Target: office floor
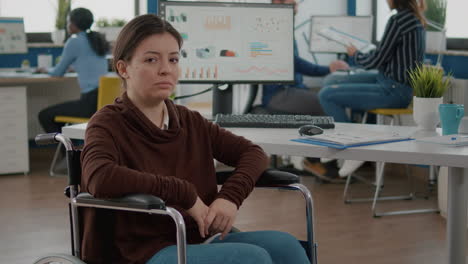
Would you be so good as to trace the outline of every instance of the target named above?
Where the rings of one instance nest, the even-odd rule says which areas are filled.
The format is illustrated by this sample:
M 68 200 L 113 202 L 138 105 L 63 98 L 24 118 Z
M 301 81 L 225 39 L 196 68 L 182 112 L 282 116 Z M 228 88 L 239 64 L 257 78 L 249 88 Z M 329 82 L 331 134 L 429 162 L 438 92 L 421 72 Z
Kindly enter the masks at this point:
M 303 177 L 303 182 L 312 190 L 315 203 L 316 225 L 316 239 L 319 244 L 318 253 L 320 264 L 348 263 L 373 263 L 388 264 L 393 263 L 404 264 L 417 263 L 434 264 L 445 263 L 445 221 L 439 214 L 428 214 L 397 216 L 388 216 L 376 219 L 371 216 L 370 203 L 352 204 L 344 204 L 342 200 L 343 184 L 322 184 L 315 182 L 314 177 Z M 48 177 L 48 166 L 53 154 L 53 149 L 32 149 L 31 154 L 31 173 L 27 175 L 0 175 L 0 263 L 31 263 L 38 256 L 53 252 L 64 253 L 69 251 L 68 219 L 65 198 L 61 192 L 66 184 L 66 178 Z M 304 218 L 305 212 L 303 201 L 299 193 L 266 189 L 257 189 L 243 204 L 235 225 L 242 230 L 272 229 L 290 232 L 300 238 L 305 238 Z M 390 165 L 386 171 L 385 193 L 401 193 L 407 186 L 403 172 L 405 168 L 401 165 Z M 428 201 L 424 200 L 389 202 L 381 202 L 384 209 L 403 209 L 421 206 L 436 206 L 436 200 L 434 196 Z M 424 178 L 426 170 L 419 168 L 410 169 L 416 176 L 416 187 L 422 191 L 426 185 Z M 370 189 L 364 184 L 356 182 L 351 185 L 353 194 L 358 195 L 370 194 Z M 372 166 L 368 166 L 359 173 L 369 178 L 372 174 Z

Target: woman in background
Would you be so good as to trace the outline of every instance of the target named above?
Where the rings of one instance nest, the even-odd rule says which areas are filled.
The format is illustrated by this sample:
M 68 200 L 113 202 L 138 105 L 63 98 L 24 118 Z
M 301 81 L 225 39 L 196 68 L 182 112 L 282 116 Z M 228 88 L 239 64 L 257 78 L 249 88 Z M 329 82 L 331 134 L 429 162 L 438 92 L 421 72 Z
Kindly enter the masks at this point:
M 346 115 L 346 108 L 365 111 L 378 108 L 406 108 L 412 100 L 413 91 L 409 84 L 409 72 L 418 65 L 422 64 L 425 51 L 425 29 L 426 23 L 423 13 L 425 6 L 424 0 L 387 0 L 390 9 L 398 11 L 395 15 L 391 16 L 388 22 L 382 39 L 375 50 L 368 53 L 362 53 L 353 46 L 346 47 L 348 54 L 355 65 L 368 70 L 376 68 L 377 72 L 366 72 L 342 76 L 331 75 L 324 80 L 324 86 L 319 94 L 319 99 L 323 109 L 327 115 L 333 116 L 336 122 L 349 122 L 350 118 Z M 339 172 L 340 176 L 344 177 L 359 167 L 363 162 L 346 162 Z
M 91 31 L 90 29 L 94 21 L 93 15 L 90 10 L 83 8 L 76 8 L 69 13 L 67 26 L 68 32 L 72 35 L 65 43 L 59 64 L 48 73 L 52 76 L 63 76 L 71 65 L 76 73 L 77 71 L 79 84 L 81 91 L 80 99 L 63 103 L 48 107 L 39 113 L 39 120 L 46 133 L 59 132 L 63 124 L 54 122 L 55 116 L 59 115 L 89 118 L 96 112 L 97 104 L 97 90 L 100 76 L 107 74 L 108 70 L 107 60 L 105 56 L 109 51 L 109 45 L 104 36 L 97 32 Z M 39 70 L 44 72 L 44 69 Z

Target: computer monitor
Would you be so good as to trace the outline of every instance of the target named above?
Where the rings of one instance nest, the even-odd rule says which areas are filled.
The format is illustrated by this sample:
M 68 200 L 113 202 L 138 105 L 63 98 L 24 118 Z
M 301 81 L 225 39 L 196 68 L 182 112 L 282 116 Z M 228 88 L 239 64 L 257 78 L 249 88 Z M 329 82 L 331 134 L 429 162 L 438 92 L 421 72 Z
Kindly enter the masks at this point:
M 347 38 L 356 40 L 356 46 L 359 42 L 370 44 L 372 40 L 372 35 L 373 23 L 372 16 L 312 16 L 310 26 L 310 38 L 309 47 L 311 52 L 324 53 L 346 53 L 346 49 L 345 45 L 324 36 L 324 30 L 330 29 L 332 35 L 342 35 L 337 37 L 341 41 Z M 362 44 L 362 47 L 370 47 L 370 45 Z
M 23 18 L 15 17 L 0 17 L 0 54 L 19 54 L 28 52 L 27 45 L 26 36 L 24 26 L 24 22 Z
M 293 35 L 294 17 L 292 5 L 281 5 L 250 3 L 193 2 L 168 1 L 160 1 L 159 13 L 161 17 L 170 22 L 182 35 L 184 42 L 181 50 L 180 69 L 180 83 L 290 83 L 294 81 Z

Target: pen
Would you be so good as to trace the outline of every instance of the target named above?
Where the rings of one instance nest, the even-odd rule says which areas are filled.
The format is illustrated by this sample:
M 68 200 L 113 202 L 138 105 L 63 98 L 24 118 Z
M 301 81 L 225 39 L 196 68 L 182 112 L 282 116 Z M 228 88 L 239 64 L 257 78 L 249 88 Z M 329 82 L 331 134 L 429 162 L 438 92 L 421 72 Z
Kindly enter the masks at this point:
M 459 138 L 468 138 L 468 136 L 459 136 L 457 137 L 453 137 L 451 138 L 452 142 L 453 140 L 457 140 Z

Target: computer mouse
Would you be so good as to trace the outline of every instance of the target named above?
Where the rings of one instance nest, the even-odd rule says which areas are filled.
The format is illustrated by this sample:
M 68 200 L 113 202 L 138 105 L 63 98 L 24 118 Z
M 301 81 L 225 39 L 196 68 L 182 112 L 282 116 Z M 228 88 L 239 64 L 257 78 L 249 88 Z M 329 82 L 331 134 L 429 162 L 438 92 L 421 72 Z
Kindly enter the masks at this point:
M 323 129 L 317 126 L 313 125 L 302 125 L 298 130 L 300 136 L 309 136 L 318 135 L 323 133 Z

